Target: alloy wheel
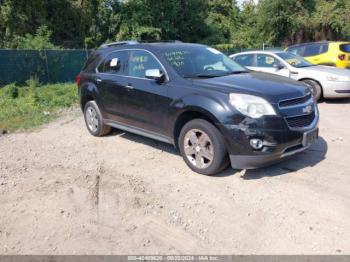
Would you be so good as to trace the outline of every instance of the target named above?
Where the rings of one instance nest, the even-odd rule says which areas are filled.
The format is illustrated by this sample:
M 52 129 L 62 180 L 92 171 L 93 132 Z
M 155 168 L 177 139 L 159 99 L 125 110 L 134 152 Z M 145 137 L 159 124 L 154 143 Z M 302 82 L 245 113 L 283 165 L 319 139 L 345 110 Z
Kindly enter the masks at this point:
M 87 124 L 90 130 L 90 131 L 95 132 L 98 130 L 99 124 L 99 123 L 96 110 L 93 107 L 89 106 L 86 111 L 86 118 Z
M 204 169 L 211 165 L 214 157 L 214 153 L 213 144 L 210 138 L 204 131 L 197 129 L 192 129 L 187 132 L 184 138 L 184 151 L 188 160 L 189 160 L 192 165 L 199 169 Z

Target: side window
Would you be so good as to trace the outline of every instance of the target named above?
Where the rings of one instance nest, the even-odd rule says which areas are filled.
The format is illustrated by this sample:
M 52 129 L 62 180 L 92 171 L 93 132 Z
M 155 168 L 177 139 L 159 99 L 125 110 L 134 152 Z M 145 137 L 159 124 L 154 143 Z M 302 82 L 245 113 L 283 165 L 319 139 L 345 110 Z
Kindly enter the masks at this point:
M 286 51 L 293 53 L 293 54 L 303 56 L 303 53 L 304 47 L 291 47 L 293 48 L 288 48 L 288 50 Z
M 281 65 L 280 61 L 276 58 L 270 55 L 262 54 L 258 54 L 257 57 L 257 67 L 269 67 L 273 68 Z
M 120 75 L 124 75 L 126 71 L 127 67 L 127 62 L 128 52 L 126 51 L 118 51 L 110 54 L 105 58 L 104 62 L 99 65 L 97 69 L 98 69 L 98 72 L 103 73 L 115 74 Z
M 321 51 L 321 45 L 319 44 L 313 44 L 305 46 L 304 56 L 307 57 L 312 56 L 319 55 Z
M 253 66 L 254 62 L 254 55 L 252 54 L 248 54 L 246 55 L 240 55 L 234 58 L 234 61 L 243 66 Z
M 320 54 L 327 53 L 328 52 L 328 48 L 329 44 L 327 43 L 323 44 L 321 46 Z
M 143 78 L 145 78 L 145 74 L 146 70 L 153 69 L 158 69 L 162 71 L 162 68 L 160 64 L 157 60 L 151 53 L 141 50 L 135 50 L 130 52 L 129 61 L 129 76 Z

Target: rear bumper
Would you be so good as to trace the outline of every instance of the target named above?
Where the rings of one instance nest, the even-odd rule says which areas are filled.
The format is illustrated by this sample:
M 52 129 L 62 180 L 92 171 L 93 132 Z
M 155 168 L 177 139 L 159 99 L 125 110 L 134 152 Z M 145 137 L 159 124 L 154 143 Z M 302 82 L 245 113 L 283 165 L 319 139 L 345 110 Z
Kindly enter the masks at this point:
M 350 81 L 323 81 L 322 84 L 323 90 L 323 94 L 324 98 L 345 98 L 350 97 Z

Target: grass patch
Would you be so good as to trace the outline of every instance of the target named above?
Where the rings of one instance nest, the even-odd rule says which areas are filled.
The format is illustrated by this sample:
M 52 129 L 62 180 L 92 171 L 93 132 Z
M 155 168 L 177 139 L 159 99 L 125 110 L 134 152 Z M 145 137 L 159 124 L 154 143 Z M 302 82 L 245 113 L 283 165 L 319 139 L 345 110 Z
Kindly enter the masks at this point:
M 29 80 L 26 87 L 18 87 L 14 84 L 8 85 L 0 89 L 0 129 L 4 129 L 11 132 L 20 129 L 26 129 L 36 127 L 48 122 L 58 116 L 57 112 L 61 109 L 70 107 L 77 104 L 78 98 L 76 85 L 72 83 L 66 84 L 58 84 L 44 85 L 40 86 L 35 80 Z

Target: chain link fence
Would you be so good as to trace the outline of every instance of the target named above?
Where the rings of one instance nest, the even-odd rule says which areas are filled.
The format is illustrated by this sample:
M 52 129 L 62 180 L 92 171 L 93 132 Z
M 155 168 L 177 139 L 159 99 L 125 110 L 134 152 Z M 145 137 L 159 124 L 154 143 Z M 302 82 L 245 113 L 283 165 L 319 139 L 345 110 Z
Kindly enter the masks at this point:
M 285 49 L 282 47 L 266 47 L 268 46 L 258 49 L 260 48 L 244 48 L 228 47 L 224 45 L 216 45 L 218 46 L 214 46 L 214 47 L 227 55 L 230 55 L 242 52 L 251 51 L 263 50 L 268 51 L 273 51 L 275 50 L 282 51 Z
M 40 83 L 50 83 L 73 82 L 83 66 L 91 51 L 87 50 L 0 50 L 0 87 L 12 83 L 23 84 L 31 78 L 35 78 L 39 80 Z
M 0 87 L 4 86 L 11 83 L 23 84 L 31 78 L 35 78 L 39 80 L 40 83 L 54 83 L 73 82 L 76 76 L 80 71 L 92 50 L 0 50 Z M 215 47 L 228 55 L 253 49 L 232 48 L 232 45 L 217 45 Z M 278 47 L 276 48 L 266 48 L 266 50 L 271 49 L 283 49 Z

